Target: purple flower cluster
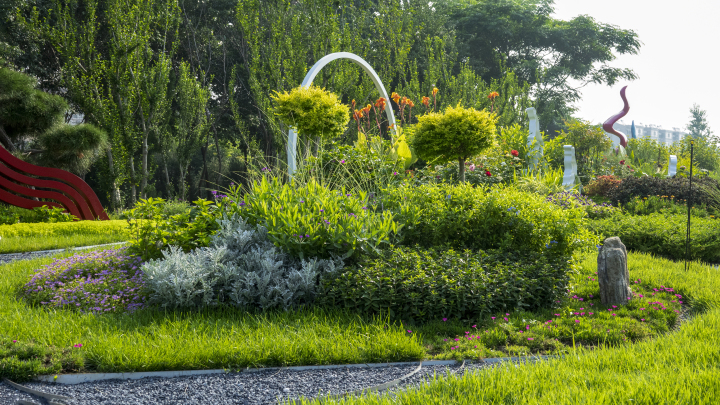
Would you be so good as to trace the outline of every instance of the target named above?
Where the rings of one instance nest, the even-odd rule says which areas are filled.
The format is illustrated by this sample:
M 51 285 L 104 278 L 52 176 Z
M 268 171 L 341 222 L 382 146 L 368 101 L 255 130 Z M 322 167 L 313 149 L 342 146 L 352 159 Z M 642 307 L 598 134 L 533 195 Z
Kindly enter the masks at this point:
M 57 260 L 36 273 L 27 284 L 22 287 L 22 294 L 29 302 L 49 307 L 71 309 L 75 309 L 81 312 L 103 313 L 108 312 L 132 312 L 146 306 L 147 297 L 144 288 L 143 272 L 139 268 L 141 264 L 141 258 L 126 254 L 126 248 L 100 251 L 84 255 L 76 255 L 70 258 Z

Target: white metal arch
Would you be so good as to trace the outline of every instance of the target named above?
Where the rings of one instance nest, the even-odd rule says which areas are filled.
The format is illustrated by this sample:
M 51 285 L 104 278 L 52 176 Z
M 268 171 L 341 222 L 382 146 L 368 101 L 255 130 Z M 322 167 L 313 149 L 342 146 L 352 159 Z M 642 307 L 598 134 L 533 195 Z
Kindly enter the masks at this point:
M 386 99 L 385 112 L 389 123 L 394 133 L 397 127 L 394 115 L 388 95 L 379 77 L 372 67 L 363 59 L 357 55 L 347 52 L 338 52 L 327 55 L 316 62 L 306 75 L 301 85 L 303 87 L 308 88 L 322 68 L 331 62 L 338 59 L 347 59 L 358 65 L 370 76 L 374 83 L 376 88 L 382 97 Z M 296 170 L 297 134 L 296 130 L 291 128 L 288 133 L 287 156 L 288 172 L 291 178 Z

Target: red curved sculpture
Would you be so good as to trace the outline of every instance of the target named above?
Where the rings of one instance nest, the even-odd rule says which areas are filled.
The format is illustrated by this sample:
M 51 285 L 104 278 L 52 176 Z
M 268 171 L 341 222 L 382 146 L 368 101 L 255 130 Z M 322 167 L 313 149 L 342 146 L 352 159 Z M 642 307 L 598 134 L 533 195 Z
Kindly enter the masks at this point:
M 625 149 L 627 146 L 628 140 L 626 135 L 614 129 L 613 126 L 618 120 L 624 117 L 628 113 L 630 108 L 625 93 L 627 86 L 625 86 L 621 89 L 620 94 L 624 104 L 622 111 L 606 120 L 603 125 L 603 129 L 607 132 L 615 135 L 620 138 L 620 143 Z
M 69 213 L 81 219 L 88 220 L 100 219 L 105 220 L 109 219 L 94 191 L 81 179 L 72 173 L 58 169 L 36 166 L 21 160 L 14 156 L 4 148 L 0 146 L 0 197 L 0 201 L 23 208 L 30 209 L 45 205 L 65 208 Z M 37 198 L 50 199 L 55 201 L 38 201 L 31 198 Z M 31 177 L 27 175 L 41 177 L 46 179 Z M 36 187 L 46 189 L 40 191 Z

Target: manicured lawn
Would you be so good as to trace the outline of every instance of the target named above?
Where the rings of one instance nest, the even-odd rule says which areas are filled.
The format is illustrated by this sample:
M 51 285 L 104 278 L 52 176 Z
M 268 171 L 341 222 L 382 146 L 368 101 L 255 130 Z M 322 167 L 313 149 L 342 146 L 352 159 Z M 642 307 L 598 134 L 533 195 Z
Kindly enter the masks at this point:
M 121 220 L 112 220 L 110 221 L 84 221 L 57 223 L 24 223 L 9 225 L 0 225 L 0 254 L 55 249 L 84 246 L 126 241 L 130 239 L 130 235 L 127 225 L 127 221 Z
M 139 371 L 231 368 L 263 366 L 332 364 L 417 360 L 423 358 L 425 353 L 418 339 L 410 336 L 398 325 L 389 325 L 382 319 L 362 319 L 355 315 L 321 310 L 304 310 L 292 312 L 272 312 L 253 314 L 230 308 L 201 312 L 159 312 L 155 310 L 144 310 L 131 314 L 81 314 L 77 312 L 31 307 L 17 297 L 17 290 L 40 266 L 51 263 L 52 259 L 45 258 L 0 265 L 0 374 L 22 380 L 18 359 L 9 348 L 16 339 L 17 343 L 53 347 L 55 363 L 47 366 L 44 372 L 59 372 L 62 351 L 73 350 L 80 353 L 81 361 L 67 361 L 69 371 Z
M 720 346 L 717 342 L 720 335 L 720 272 L 712 267 L 695 264 L 687 274 L 681 264 L 640 254 L 632 254 L 628 257 L 631 279 L 640 279 L 652 285 L 672 286 L 691 307 L 694 316 L 677 331 L 634 344 L 627 344 L 595 350 L 577 349 L 558 359 L 517 366 L 510 364 L 463 375 L 444 377 L 393 396 L 384 395 L 324 402 L 350 404 L 479 404 L 483 403 L 526 404 L 715 404 L 720 396 Z M 589 257 L 583 264 L 586 268 L 594 261 Z M 308 401 L 302 403 L 320 403 L 320 401 Z

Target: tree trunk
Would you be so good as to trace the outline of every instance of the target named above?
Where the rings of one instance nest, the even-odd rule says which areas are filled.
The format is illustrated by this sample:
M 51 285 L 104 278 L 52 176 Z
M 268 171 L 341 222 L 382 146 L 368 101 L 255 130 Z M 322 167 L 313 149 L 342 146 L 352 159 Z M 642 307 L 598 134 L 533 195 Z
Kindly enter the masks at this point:
M 131 175 L 131 202 L 132 206 L 135 206 L 137 201 L 136 175 L 135 173 L 134 162 L 134 157 L 130 155 L 129 159 Z
M 464 158 L 459 158 L 459 181 L 464 183 L 465 181 L 465 163 L 466 159 Z
M 17 149 L 12 141 L 5 131 L 3 126 L 0 123 L 0 137 L 2 140 L 6 148 L 11 153 L 16 151 Z
M 606 238 L 598 254 L 598 278 L 600 290 L 601 301 L 603 305 L 625 305 L 632 297 L 632 292 L 629 285 L 629 273 L 627 265 L 627 251 L 625 246 L 618 237 Z
M 109 171 L 111 175 L 112 181 L 111 192 L 111 196 L 110 200 L 112 209 L 115 211 L 121 208 L 121 201 L 119 188 L 117 184 L 116 178 L 117 178 L 114 167 L 113 157 L 111 148 L 107 149 Z
M 164 171 L 166 183 L 167 197 L 169 201 L 172 197 L 173 192 L 172 185 L 169 178 L 169 173 L 166 156 L 163 153 L 163 161 Z
M 146 191 L 148 176 L 148 135 L 147 132 L 144 136 L 142 150 L 142 176 L 140 188 L 141 198 L 147 198 L 145 189 Z

